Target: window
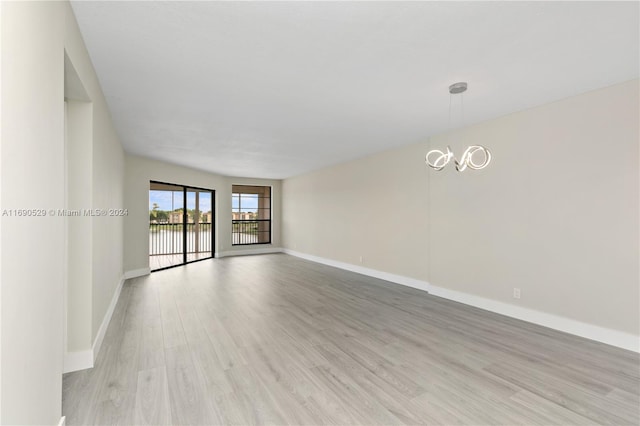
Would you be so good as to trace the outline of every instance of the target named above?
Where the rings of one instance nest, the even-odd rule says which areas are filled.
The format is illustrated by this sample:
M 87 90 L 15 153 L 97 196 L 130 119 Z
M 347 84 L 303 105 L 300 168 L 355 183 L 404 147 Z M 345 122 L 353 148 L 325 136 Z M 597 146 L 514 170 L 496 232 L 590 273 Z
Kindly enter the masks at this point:
M 271 187 L 259 186 L 232 185 L 232 245 L 271 244 Z

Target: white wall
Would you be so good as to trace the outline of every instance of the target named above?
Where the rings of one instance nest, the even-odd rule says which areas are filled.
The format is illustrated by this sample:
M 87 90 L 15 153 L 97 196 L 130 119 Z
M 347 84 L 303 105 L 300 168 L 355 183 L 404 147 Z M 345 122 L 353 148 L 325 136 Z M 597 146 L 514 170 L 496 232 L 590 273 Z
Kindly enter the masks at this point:
M 70 173 L 68 200 L 74 202 L 73 208 L 110 210 L 123 208 L 124 153 L 114 127 L 96 74 L 83 41 L 74 15 L 69 5 L 65 3 L 65 18 L 64 49 L 78 81 L 79 89 L 89 102 L 69 102 L 70 118 L 70 131 L 75 126 L 80 128 L 81 136 L 72 142 L 67 156 L 67 166 Z M 123 277 L 123 234 L 124 218 L 115 216 L 94 216 L 90 217 L 72 217 L 67 219 L 72 239 L 69 246 L 69 307 L 67 328 L 68 334 L 68 352 L 95 356 L 94 349 L 100 341 L 101 326 L 105 328 L 104 320 L 113 297 Z
M 425 281 L 440 288 L 532 310 L 636 337 L 639 333 L 638 166 L 638 81 L 634 80 L 493 120 L 409 146 L 283 181 L 283 245 L 286 249 Z M 470 144 L 483 144 L 491 149 L 495 158 L 487 170 L 456 173 L 450 166 L 442 172 L 428 171 L 423 158 L 430 147 L 444 149 L 448 143 L 458 156 Z M 512 299 L 513 287 L 521 288 L 522 299 Z
M 66 217 L 67 235 L 67 269 L 66 273 L 67 297 L 67 315 L 66 319 L 67 337 L 66 348 L 68 353 L 77 353 L 90 350 L 92 343 L 92 259 L 92 217 L 88 216 Z M 66 183 L 67 189 L 66 206 L 69 210 L 86 209 L 91 206 L 92 190 L 92 159 L 93 107 L 91 102 L 74 101 L 67 99 L 66 142 Z M 67 359 L 66 369 L 74 369 Z
M 1 209 L 55 209 L 64 207 L 63 71 L 64 9 L 59 3 L 2 2 L 2 44 L 1 48 L 2 62 L 1 98 L 2 102 L 2 164 Z M 10 217 L 2 216 L 2 301 L 1 335 L 2 341 L 0 389 L 2 398 L 0 420 L 1 424 L 57 424 L 61 415 L 61 387 L 63 351 L 63 248 L 60 244 L 64 237 L 63 221 L 55 217 Z
M 219 255 L 238 254 L 258 249 L 267 250 L 280 248 L 280 217 L 281 181 L 260 179 L 228 177 L 205 172 L 133 155 L 126 155 L 125 192 L 125 207 L 130 211 L 125 220 L 124 263 L 125 271 L 141 273 L 149 268 L 149 184 L 151 180 L 160 182 L 191 186 L 215 190 L 216 194 L 215 222 L 216 244 L 215 250 Z M 272 245 L 231 246 L 231 188 L 233 184 L 243 184 L 273 186 L 272 199 L 273 207 L 272 218 Z
M 424 146 L 414 145 L 328 168 L 283 181 L 283 246 L 292 250 L 420 280 L 427 281 L 427 208 L 427 171 L 424 165 Z
M 430 282 L 435 285 L 547 312 L 635 335 L 640 335 L 639 252 L 638 246 L 639 224 L 639 88 L 637 80 L 588 93 L 477 125 L 451 134 L 452 146 L 456 153 L 474 142 L 491 147 L 496 157 L 491 167 L 477 173 L 458 174 L 450 169 L 432 173 L 430 201 L 431 231 Z M 522 299 L 515 301 L 512 296 L 514 286 L 522 289 Z M 446 137 L 432 139 L 432 146 L 445 146 Z
M 4 424 L 58 424 L 61 414 L 61 383 L 65 350 L 64 327 L 66 289 L 71 292 L 67 306 L 70 323 L 68 343 L 71 351 L 90 351 L 109 304 L 122 277 L 122 248 L 123 218 L 82 219 L 82 225 L 73 218 L 51 215 L 50 210 L 69 208 L 115 208 L 123 206 L 123 151 L 112 125 L 104 98 L 70 6 L 68 2 L 1 2 L 2 20 L 2 117 L 1 195 L 2 209 L 45 209 L 46 217 L 2 217 L 1 372 L 1 405 L 0 422 Z M 64 143 L 65 52 L 90 102 L 85 104 L 70 102 L 70 114 L 77 119 L 70 127 L 71 145 Z M 65 182 L 65 173 L 73 181 Z

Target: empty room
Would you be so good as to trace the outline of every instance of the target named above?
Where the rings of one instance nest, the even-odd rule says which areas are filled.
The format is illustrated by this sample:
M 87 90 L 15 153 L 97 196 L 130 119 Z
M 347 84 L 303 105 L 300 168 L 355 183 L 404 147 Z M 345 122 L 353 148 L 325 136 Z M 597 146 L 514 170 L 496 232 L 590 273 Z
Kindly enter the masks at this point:
M 519 2 L 515 1 L 0 1 L 0 425 L 640 425 L 640 1 Z

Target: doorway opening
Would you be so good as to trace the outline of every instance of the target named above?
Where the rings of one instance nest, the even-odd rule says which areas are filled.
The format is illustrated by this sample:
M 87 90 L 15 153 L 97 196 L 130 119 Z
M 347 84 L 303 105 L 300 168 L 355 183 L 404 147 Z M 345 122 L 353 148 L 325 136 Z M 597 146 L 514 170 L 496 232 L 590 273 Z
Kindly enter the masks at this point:
M 215 237 L 215 190 L 154 181 L 150 181 L 149 200 L 149 264 L 152 272 L 214 257 Z

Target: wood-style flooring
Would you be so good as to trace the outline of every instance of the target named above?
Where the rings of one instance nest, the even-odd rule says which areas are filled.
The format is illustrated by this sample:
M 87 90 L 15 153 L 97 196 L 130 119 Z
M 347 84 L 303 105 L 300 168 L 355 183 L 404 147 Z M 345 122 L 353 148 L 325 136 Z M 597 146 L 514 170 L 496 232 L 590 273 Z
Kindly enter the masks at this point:
M 440 424 L 530 424 L 534 425 L 603 424 L 639 424 L 640 371 L 638 354 L 438 298 L 421 291 L 280 254 L 208 260 L 126 281 L 94 368 L 63 376 L 63 411 L 67 424 L 222 424 L 360 425 Z
M 171 254 L 169 255 L 153 255 L 149 256 L 150 270 L 152 271 L 173 266 L 183 264 L 183 254 Z M 201 259 L 210 258 L 212 253 L 210 252 L 188 253 L 187 256 L 187 262 L 190 262 Z

